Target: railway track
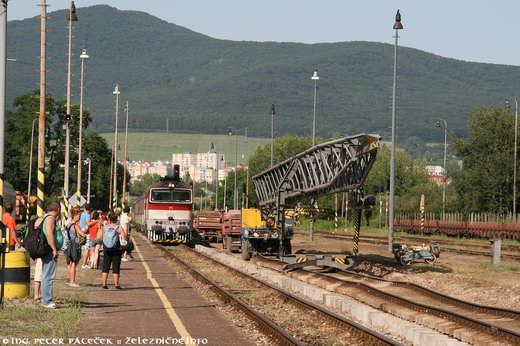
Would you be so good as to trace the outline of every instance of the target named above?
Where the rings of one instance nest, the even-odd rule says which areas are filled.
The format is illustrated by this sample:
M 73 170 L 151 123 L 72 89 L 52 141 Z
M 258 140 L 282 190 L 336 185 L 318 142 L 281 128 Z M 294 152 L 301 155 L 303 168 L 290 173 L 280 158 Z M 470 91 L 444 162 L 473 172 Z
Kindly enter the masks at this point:
M 510 345 L 520 345 L 520 311 L 490 307 L 472 303 L 448 296 L 419 285 L 402 281 L 393 281 L 350 271 L 327 274 L 302 269 L 291 272 L 291 276 L 304 276 L 306 281 L 311 282 L 311 275 L 313 283 L 323 288 L 335 286 L 334 292 L 348 295 L 367 304 L 403 318 L 411 319 L 415 322 L 422 324 L 467 342 L 479 345 L 487 345 L 495 343 Z M 275 259 L 258 256 L 254 259 L 273 269 L 282 271 L 281 267 L 285 263 Z
M 173 252 L 160 245 L 156 245 L 165 255 L 180 264 L 200 281 L 210 286 L 224 301 L 233 303 L 253 319 L 267 334 L 272 335 L 279 345 L 294 345 L 313 344 L 313 338 L 318 338 L 316 342 L 335 342 L 339 345 L 347 344 L 352 345 L 401 345 L 400 343 L 367 328 L 353 321 L 329 311 L 317 305 L 302 299 L 282 289 L 259 280 L 187 247 L 179 247 Z M 219 274 L 226 272 L 225 279 L 217 282 L 193 267 L 202 263 L 212 268 L 219 268 Z M 312 332 L 327 330 L 324 335 L 307 336 L 303 331 L 308 327 Z M 248 289 L 233 289 L 230 281 L 236 281 L 240 287 Z M 290 334 L 299 334 L 303 340 L 299 340 Z M 183 251 L 183 258 L 175 252 Z M 274 313 L 267 317 L 263 315 L 269 312 Z M 278 309 L 282 316 L 275 316 Z M 281 324 L 285 329 L 281 328 L 277 323 Z M 258 308 L 262 303 L 265 307 Z M 288 332 L 289 327 L 293 332 Z M 262 309 L 262 313 L 256 311 Z M 263 303 L 258 302 L 263 299 Z M 272 319 L 276 320 L 276 324 Z
M 434 242 L 441 245 L 441 251 L 462 254 L 477 256 L 483 256 L 487 257 L 491 256 L 489 246 L 481 245 L 471 245 L 460 243 L 456 243 L 443 240 L 436 240 L 428 238 L 411 238 L 399 237 L 395 239 L 396 243 L 409 243 L 411 242 L 424 243 L 428 244 Z M 504 246 L 503 244 L 502 249 L 501 257 L 517 261 L 520 261 L 520 246 Z M 377 245 L 387 245 L 388 241 L 386 238 L 374 236 L 364 236 L 359 238 L 359 242 Z M 345 239 L 352 240 L 353 237 L 349 235 L 334 234 L 331 232 L 322 232 L 317 234 L 320 237 L 332 239 Z

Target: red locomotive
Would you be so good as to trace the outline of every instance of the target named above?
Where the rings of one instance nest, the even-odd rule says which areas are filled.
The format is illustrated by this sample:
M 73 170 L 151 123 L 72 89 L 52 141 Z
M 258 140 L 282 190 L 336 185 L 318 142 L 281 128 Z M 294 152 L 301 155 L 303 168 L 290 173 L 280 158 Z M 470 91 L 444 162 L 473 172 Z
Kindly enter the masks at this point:
M 148 239 L 153 242 L 174 243 L 182 243 L 190 241 L 192 236 L 193 185 L 182 182 L 179 177 L 179 165 L 174 165 L 174 172 L 173 176 L 166 176 L 159 181 L 150 185 L 144 195 L 137 200 L 133 209 L 133 220 L 137 228 L 142 232 L 146 234 Z

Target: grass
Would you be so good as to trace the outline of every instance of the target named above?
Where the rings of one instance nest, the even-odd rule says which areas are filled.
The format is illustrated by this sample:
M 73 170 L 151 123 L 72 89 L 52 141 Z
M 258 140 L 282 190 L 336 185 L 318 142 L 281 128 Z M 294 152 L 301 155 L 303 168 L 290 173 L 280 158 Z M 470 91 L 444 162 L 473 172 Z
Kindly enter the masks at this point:
M 494 265 L 491 263 L 487 262 L 483 262 L 479 264 L 479 268 L 483 269 L 484 270 L 501 271 L 506 272 L 510 271 L 513 272 L 520 272 L 520 265 L 510 264 L 505 263 L 505 264 Z
M 171 161 L 173 153 L 208 153 L 212 142 L 218 152 L 225 154 L 226 162 L 230 163 L 234 163 L 235 157 L 235 143 L 238 148 L 238 163 L 245 164 L 253 152 L 260 146 L 270 143 L 270 139 L 239 136 L 238 135 L 236 144 L 233 136 L 223 135 L 189 134 L 183 133 L 141 133 L 128 133 L 128 147 L 130 160 L 145 160 L 149 161 L 166 160 Z M 106 139 L 111 149 L 114 143 L 114 133 L 102 133 L 101 136 Z M 119 135 L 118 141 L 121 143 L 119 155 L 124 155 L 124 133 Z
M 79 289 L 70 287 L 65 283 L 66 271 L 66 266 L 63 256 L 60 256 L 60 260 L 58 264 L 58 270 L 54 284 L 54 297 L 58 307 L 57 309 L 51 310 L 43 308 L 40 304 L 33 301 L 32 298 L 14 299 L 5 299 L 3 310 L 0 310 L 0 337 L 15 338 L 26 338 L 32 343 L 34 338 L 63 338 L 67 344 L 68 338 L 76 337 L 81 320 L 83 316 L 83 307 L 88 297 L 88 284 L 92 283 L 98 275 L 89 271 L 77 272 L 83 286 Z

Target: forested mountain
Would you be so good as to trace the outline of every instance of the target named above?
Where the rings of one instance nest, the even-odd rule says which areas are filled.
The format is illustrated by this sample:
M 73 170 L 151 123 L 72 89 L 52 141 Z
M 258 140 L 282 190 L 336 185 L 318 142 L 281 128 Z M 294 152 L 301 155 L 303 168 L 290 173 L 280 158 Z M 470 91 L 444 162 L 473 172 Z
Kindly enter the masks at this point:
M 94 128 L 107 132 L 113 127 L 114 97 L 112 93 L 116 81 L 120 84 L 121 102 L 130 101 L 130 128 L 164 129 L 168 117 L 170 131 L 191 131 L 205 133 L 225 133 L 230 125 L 241 129 L 246 125 L 251 136 L 270 136 L 270 109 L 273 102 L 277 105 L 276 123 L 277 133 L 311 134 L 314 84 L 310 78 L 314 69 L 318 69 L 320 78 L 318 94 L 317 127 L 318 135 L 352 134 L 362 132 L 381 133 L 385 139 L 389 137 L 393 55 L 393 45 L 369 42 L 349 42 L 314 44 L 232 41 L 215 39 L 164 21 L 143 12 L 121 11 L 105 5 L 77 9 L 79 21 L 74 24 L 74 89 L 73 102 L 79 103 L 79 69 L 81 48 L 87 47 L 90 57 L 86 70 L 85 105 L 92 111 Z M 426 141 L 443 141 L 442 131 L 435 129 L 435 120 L 439 117 L 446 119 L 450 130 L 460 135 L 465 135 L 469 111 L 482 104 L 503 104 L 506 97 L 519 90 L 520 67 L 466 62 L 445 58 L 414 49 L 401 47 L 399 62 L 398 136 L 401 142 L 417 136 Z M 39 79 L 40 17 L 8 22 L 8 57 L 18 59 L 15 63 L 8 63 L 8 101 L 19 95 L 38 88 Z M 49 91 L 56 97 L 64 97 L 66 81 L 67 23 L 68 11 L 62 10 L 49 13 L 48 34 L 48 73 Z M 393 35 L 390 22 L 388 36 Z M 404 35 L 401 43 L 407 45 Z

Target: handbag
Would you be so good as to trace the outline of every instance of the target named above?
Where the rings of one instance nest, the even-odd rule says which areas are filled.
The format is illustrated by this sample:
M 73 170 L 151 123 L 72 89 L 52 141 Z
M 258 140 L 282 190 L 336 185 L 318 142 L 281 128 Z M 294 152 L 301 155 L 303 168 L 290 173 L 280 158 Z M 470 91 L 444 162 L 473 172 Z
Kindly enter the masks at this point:
M 68 240 L 67 247 L 65 251 L 67 252 L 69 257 L 71 258 L 73 262 L 78 262 L 81 258 L 81 245 L 77 242 L 76 241 L 71 239 L 70 234 L 70 227 L 69 225 L 66 229 Z
M 82 246 L 86 244 L 87 240 L 85 239 L 87 238 L 78 234 L 77 235 L 79 244 Z
M 134 245 L 132 241 L 132 240 L 129 239 L 126 244 L 127 245 L 122 246 L 121 249 L 122 251 L 131 252 L 134 250 Z
M 121 247 L 123 247 L 127 246 L 128 242 L 125 238 L 120 235 L 119 234 L 119 239 Z

